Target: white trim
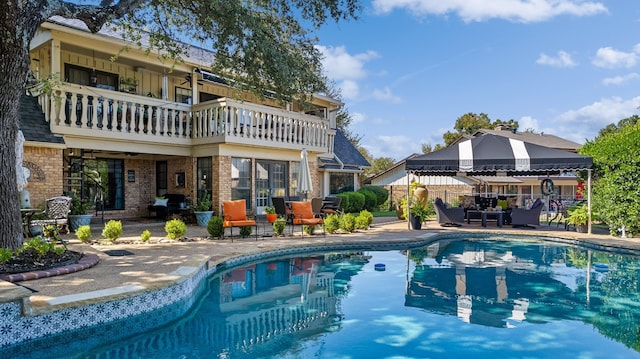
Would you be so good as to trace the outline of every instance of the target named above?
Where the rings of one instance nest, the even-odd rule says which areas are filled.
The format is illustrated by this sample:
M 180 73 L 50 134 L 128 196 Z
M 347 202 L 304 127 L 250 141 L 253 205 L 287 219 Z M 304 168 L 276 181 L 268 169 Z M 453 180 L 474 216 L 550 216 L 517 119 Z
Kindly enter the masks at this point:
M 473 171 L 473 152 L 471 140 L 467 140 L 458 144 L 459 156 L 459 172 L 469 172 Z
M 509 139 L 512 151 L 515 158 L 515 171 L 530 171 L 530 157 L 523 141 L 513 139 Z

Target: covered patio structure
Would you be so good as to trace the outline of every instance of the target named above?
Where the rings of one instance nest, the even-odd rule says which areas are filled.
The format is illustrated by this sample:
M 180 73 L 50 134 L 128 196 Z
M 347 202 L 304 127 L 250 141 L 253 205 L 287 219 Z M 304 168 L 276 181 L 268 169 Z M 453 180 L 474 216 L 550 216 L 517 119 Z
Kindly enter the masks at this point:
M 511 138 L 489 134 L 466 140 L 438 151 L 407 159 L 405 165 L 405 170 L 408 174 L 422 176 L 465 176 L 469 177 L 482 176 L 504 177 L 525 176 L 555 175 L 565 172 L 572 172 L 586 170 L 588 174 L 587 185 L 587 203 L 589 215 L 588 233 L 591 233 L 591 171 L 593 164 L 591 157 L 538 145 Z

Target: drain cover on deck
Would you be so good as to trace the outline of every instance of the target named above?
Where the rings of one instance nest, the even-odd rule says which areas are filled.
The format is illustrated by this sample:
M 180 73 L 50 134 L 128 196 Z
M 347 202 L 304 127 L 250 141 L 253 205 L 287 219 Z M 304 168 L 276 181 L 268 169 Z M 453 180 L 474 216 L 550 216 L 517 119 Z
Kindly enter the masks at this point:
M 135 254 L 131 252 L 126 250 L 107 250 L 103 252 L 110 256 L 122 256 L 133 255 Z

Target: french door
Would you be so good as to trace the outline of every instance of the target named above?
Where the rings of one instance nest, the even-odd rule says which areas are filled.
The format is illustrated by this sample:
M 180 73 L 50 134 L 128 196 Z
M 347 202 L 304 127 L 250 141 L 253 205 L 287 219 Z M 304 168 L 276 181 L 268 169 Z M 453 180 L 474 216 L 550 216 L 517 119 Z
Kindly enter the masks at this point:
M 271 197 L 285 197 L 286 193 L 288 173 L 287 172 L 287 162 L 281 161 L 256 160 L 256 190 L 255 194 L 256 198 L 256 214 L 259 215 L 264 214 L 264 207 L 268 206 L 272 206 Z

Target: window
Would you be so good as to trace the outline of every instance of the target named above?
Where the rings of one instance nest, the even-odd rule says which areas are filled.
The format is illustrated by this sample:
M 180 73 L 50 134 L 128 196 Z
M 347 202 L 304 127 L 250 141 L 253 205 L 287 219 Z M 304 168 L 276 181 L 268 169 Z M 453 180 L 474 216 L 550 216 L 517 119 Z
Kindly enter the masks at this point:
M 203 197 L 205 191 L 209 191 L 210 200 L 212 199 L 211 195 L 212 181 L 212 157 L 198 157 L 197 160 L 197 174 L 198 178 L 197 187 L 197 200 Z
M 74 188 L 73 191 L 77 195 L 85 199 L 90 206 L 98 209 L 103 208 L 106 210 L 121 210 L 125 208 L 124 197 L 124 185 L 125 181 L 124 160 L 120 159 L 90 159 L 84 160 L 80 158 L 73 158 L 71 161 L 71 177 L 82 177 L 82 182 L 79 188 Z
M 247 158 L 232 158 L 231 190 L 231 200 L 246 199 L 247 210 L 251 208 L 251 160 Z
M 177 87 L 175 89 L 175 101 L 181 103 L 188 104 L 192 104 L 192 92 L 191 90 Z
M 330 176 L 330 194 L 335 194 L 352 191 L 354 190 L 354 173 L 330 173 L 329 178 Z
M 109 73 L 69 64 L 65 64 L 65 80 L 71 83 L 88 86 L 94 86 L 100 88 L 111 90 L 116 90 L 118 79 L 118 75 L 116 74 Z M 95 79 L 96 83 L 92 85 L 92 75 Z
M 168 182 L 167 184 L 168 170 L 167 161 L 156 161 L 156 196 L 160 196 L 168 193 Z

